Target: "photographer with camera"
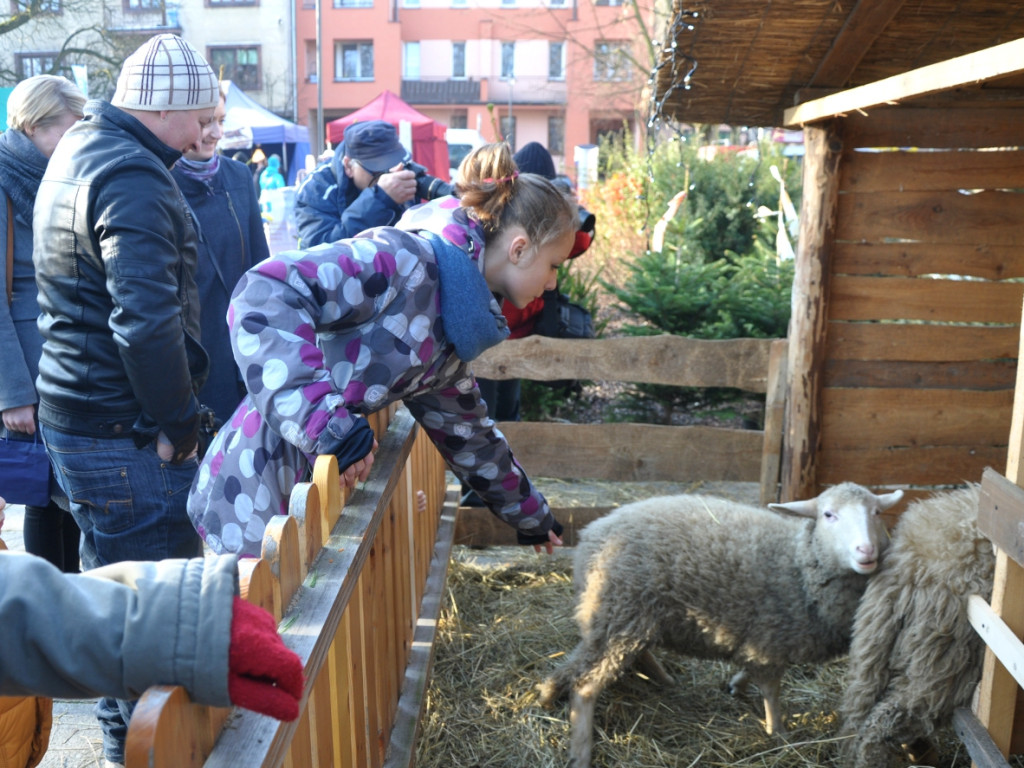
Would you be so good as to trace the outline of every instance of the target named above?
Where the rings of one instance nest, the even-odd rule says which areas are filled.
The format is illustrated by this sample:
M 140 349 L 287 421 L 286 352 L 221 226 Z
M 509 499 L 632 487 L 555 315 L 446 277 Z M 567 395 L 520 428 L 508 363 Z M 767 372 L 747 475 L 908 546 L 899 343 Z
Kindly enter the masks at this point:
M 296 196 L 295 211 L 300 247 L 306 248 L 351 237 L 368 228 L 394 224 L 409 206 L 420 201 L 451 194 L 452 186 L 428 174 L 426 168 L 413 162 L 399 141 L 394 125 L 381 120 L 354 123 L 345 130 L 343 140 L 330 160 L 311 173 L 299 188 Z

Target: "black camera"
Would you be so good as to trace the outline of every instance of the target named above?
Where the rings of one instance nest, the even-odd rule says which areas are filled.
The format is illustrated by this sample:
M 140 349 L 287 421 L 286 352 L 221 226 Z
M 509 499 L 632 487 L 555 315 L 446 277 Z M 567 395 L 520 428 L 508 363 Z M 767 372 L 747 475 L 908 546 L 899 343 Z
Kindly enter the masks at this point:
M 578 205 L 579 231 L 586 232 L 592 239 L 595 233 L 596 221 L 596 216 L 581 205 Z M 567 176 L 559 175 L 552 180 L 556 187 L 558 187 L 571 194 L 575 197 L 576 195 L 575 190 L 571 181 Z
M 440 197 L 454 194 L 454 186 L 442 180 L 427 173 L 427 168 L 408 159 L 403 165 L 403 168 L 413 171 L 416 179 L 416 199 L 429 200 Z

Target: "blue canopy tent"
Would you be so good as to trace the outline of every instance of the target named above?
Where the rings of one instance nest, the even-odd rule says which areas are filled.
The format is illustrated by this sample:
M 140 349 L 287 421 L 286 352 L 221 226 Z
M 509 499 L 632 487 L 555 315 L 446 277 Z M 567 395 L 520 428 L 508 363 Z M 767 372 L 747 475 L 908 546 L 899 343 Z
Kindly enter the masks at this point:
M 294 185 L 297 170 L 304 166 L 305 157 L 310 151 L 308 128 L 291 122 L 267 110 L 228 80 L 226 84 L 224 135 L 219 146 L 224 151 L 261 147 L 266 157 L 276 153 L 282 158 L 282 171 L 289 185 Z

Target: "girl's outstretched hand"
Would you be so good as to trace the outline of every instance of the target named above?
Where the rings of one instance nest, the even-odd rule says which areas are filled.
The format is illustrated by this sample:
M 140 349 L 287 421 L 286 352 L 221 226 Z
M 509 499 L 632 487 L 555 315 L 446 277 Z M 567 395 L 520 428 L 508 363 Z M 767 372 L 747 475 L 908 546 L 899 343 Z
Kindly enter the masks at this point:
M 375 438 L 373 442 L 373 448 L 368 454 L 345 469 L 341 474 L 341 482 L 343 487 L 348 488 L 354 488 L 358 482 L 365 482 L 374 463 L 375 453 L 378 448 L 378 442 Z

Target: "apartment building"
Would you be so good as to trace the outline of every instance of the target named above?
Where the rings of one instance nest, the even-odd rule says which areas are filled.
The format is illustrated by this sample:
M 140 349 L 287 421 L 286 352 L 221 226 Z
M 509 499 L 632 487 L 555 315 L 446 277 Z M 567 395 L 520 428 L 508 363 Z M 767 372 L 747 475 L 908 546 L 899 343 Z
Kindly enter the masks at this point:
M 296 112 L 295 0 L 111 0 L 42 0 L 42 7 L 28 22 L 0 35 L 0 78 L 9 86 L 29 76 L 52 72 L 74 78 L 76 67 L 85 67 L 92 98 L 110 98 L 123 59 L 149 36 L 166 32 L 181 35 L 202 52 L 222 77 L 238 84 L 249 96 L 276 113 L 294 119 Z M 8 20 L 28 6 L 27 0 L 9 0 Z
M 622 0 L 319 0 L 303 0 L 296 17 L 299 58 L 298 110 L 316 143 L 318 114 L 327 122 L 356 110 L 388 89 L 418 110 L 448 127 L 478 129 L 487 141 L 506 136 L 515 148 L 535 140 L 547 146 L 562 169 L 572 174 L 574 147 L 596 143 L 603 133 L 621 131 L 636 134 L 640 104 L 647 77 L 642 64 L 650 60 L 634 5 L 621 5 Z M 638 11 L 644 15 L 643 30 L 654 30 L 653 0 L 641 0 Z

